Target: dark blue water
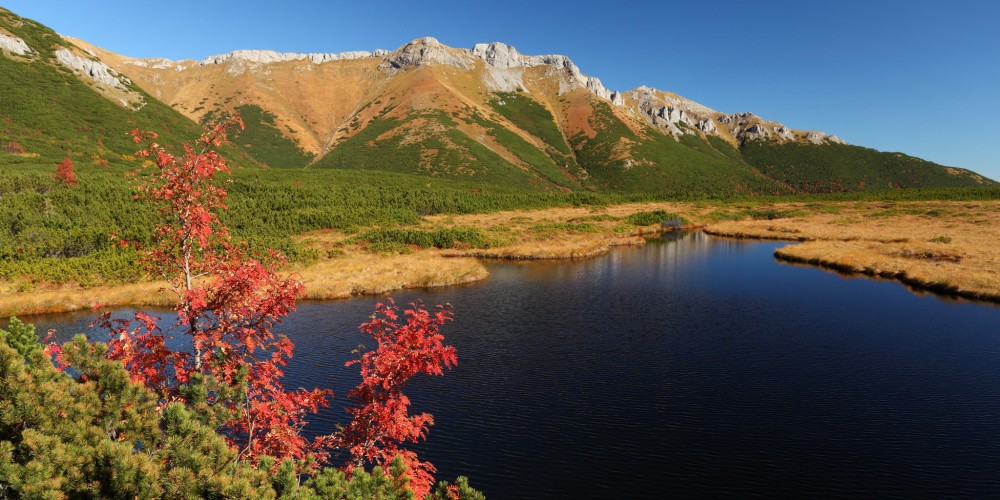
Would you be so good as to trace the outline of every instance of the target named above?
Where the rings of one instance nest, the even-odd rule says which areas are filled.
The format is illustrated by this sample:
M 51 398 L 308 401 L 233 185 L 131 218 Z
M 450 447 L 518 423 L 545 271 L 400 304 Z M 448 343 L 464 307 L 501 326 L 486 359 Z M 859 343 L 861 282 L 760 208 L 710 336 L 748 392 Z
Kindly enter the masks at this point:
M 869 497 L 983 496 L 1000 494 L 1000 307 L 914 294 L 895 282 L 845 278 L 822 270 L 778 264 L 771 255 L 783 243 L 735 241 L 689 234 L 581 262 L 490 264 L 491 278 L 475 285 L 394 294 L 397 302 L 452 303 L 457 319 L 443 331 L 459 353 L 459 366 L 442 377 L 416 379 L 410 392 L 415 410 L 433 413 L 436 422 L 418 453 L 438 466 L 440 479 L 468 474 L 473 485 L 494 498 L 639 498 L 724 496 Z M 357 370 L 342 368 L 352 349 L 365 341 L 355 328 L 371 314 L 375 298 L 304 303 L 282 328 L 298 345 L 285 385 L 332 387 L 337 395 L 331 408 L 311 420 L 310 432 L 329 433 L 346 418 L 341 410 L 347 390 L 357 383 Z M 90 318 L 90 314 L 39 319 L 39 327 L 72 331 Z

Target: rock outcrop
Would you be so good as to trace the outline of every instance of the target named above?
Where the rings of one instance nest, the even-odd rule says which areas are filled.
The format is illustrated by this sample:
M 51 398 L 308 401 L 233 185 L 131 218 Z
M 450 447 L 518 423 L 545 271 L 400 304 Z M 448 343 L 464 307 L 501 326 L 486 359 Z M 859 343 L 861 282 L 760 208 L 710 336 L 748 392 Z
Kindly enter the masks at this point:
M 720 113 L 683 98 L 645 86 L 643 86 L 625 94 L 630 99 L 635 102 L 635 108 L 641 113 L 655 126 L 675 136 L 694 133 L 695 126 L 704 133 L 713 133 L 717 130 L 713 118 Z M 680 124 L 690 126 L 690 128 L 677 126 Z
M 561 55 L 548 55 L 526 56 L 520 53 L 512 46 L 499 42 L 476 44 L 468 53 L 486 63 L 486 72 L 484 82 L 490 90 L 506 92 L 525 88 L 522 78 L 524 68 L 540 66 L 550 66 L 550 74 L 560 76 L 560 94 L 578 88 L 586 88 L 596 95 L 618 106 L 625 104 L 620 94 L 608 90 L 598 78 L 586 76 L 580 70 L 568 57 Z
M 643 118 L 655 127 L 676 138 L 688 134 L 717 136 L 735 145 L 750 140 L 765 140 L 778 142 L 845 143 L 840 138 L 816 131 L 797 131 L 777 122 L 769 121 L 748 112 L 725 114 L 675 94 L 644 86 L 628 92 L 611 91 L 597 78 L 585 75 L 567 56 L 555 54 L 530 56 L 522 54 L 513 46 L 500 42 L 475 44 L 471 49 L 451 48 L 430 36 L 411 41 L 395 50 L 355 51 L 334 54 L 322 53 L 284 53 L 267 50 L 239 50 L 206 58 L 199 63 L 192 61 L 173 62 L 166 59 L 126 59 L 124 63 L 154 69 L 171 69 L 182 71 L 201 65 L 225 64 L 227 74 L 238 76 L 264 65 L 294 61 L 303 61 L 318 65 L 336 61 L 366 59 L 379 59 L 378 68 L 390 75 L 416 67 L 444 65 L 467 71 L 479 70 L 485 90 L 493 92 L 530 92 L 525 80 L 526 71 L 533 68 L 542 68 L 531 73 L 532 78 L 545 78 L 557 84 L 559 95 L 583 88 L 634 116 Z M 91 77 L 115 85 L 113 78 L 100 68 L 83 68 Z M 313 69 L 307 65 L 301 69 Z
M 498 42 L 494 42 L 488 44 L 484 43 L 476 44 L 471 51 L 472 55 L 484 61 L 488 65 L 495 68 L 523 68 L 528 66 L 525 61 L 525 57 L 518 52 L 513 46 Z
M 439 64 L 452 66 L 467 70 L 474 68 L 474 61 L 466 51 L 459 51 L 445 46 L 432 37 L 425 37 L 413 41 L 386 55 L 380 68 L 387 69 L 403 69 L 411 67 Z
M 126 90 L 131 81 L 118 73 L 102 62 L 85 58 L 75 54 L 68 49 L 63 48 L 56 51 L 55 55 L 58 61 L 65 66 L 76 71 L 97 82 L 117 89 Z
M 634 104 L 635 109 L 645 116 L 653 125 L 677 137 L 683 134 L 696 134 L 696 130 L 706 135 L 714 135 L 736 143 L 752 140 L 765 140 L 778 142 L 807 141 L 816 144 L 829 142 L 847 144 L 839 138 L 817 131 L 797 131 L 780 123 L 766 120 L 752 113 L 746 112 L 725 114 L 671 93 L 659 91 L 649 87 L 643 86 L 625 94 Z
M 814 144 L 821 144 L 825 142 L 829 142 L 839 144 L 848 144 L 844 140 L 835 135 L 829 135 L 819 131 L 808 131 L 806 134 L 806 140 Z
M 197 64 L 192 61 L 173 61 L 168 59 L 162 58 L 141 59 L 123 58 L 122 63 L 145 68 L 158 69 L 172 69 L 176 71 L 181 71 L 188 68 L 192 65 Z
M 6 35 L 0 32 L 0 48 L 16 55 L 25 56 L 33 54 L 34 52 L 23 40 L 17 37 Z
M 716 132 L 717 130 L 715 123 L 712 119 L 705 119 L 698 122 L 696 126 L 700 130 L 704 133 L 709 134 Z
M 222 64 L 234 61 L 241 61 L 261 64 L 308 60 L 317 64 L 334 61 L 360 59 L 378 57 L 383 57 L 389 53 L 385 50 L 380 49 L 372 52 L 364 51 L 352 51 L 340 53 L 284 53 L 268 50 L 238 50 L 219 55 L 211 56 L 201 61 L 201 65 Z
M 814 144 L 821 144 L 829 142 L 841 144 L 847 144 L 838 137 L 818 131 L 797 131 L 778 122 L 767 121 L 752 113 L 743 112 L 718 117 L 717 121 L 726 126 L 730 135 L 738 142 L 758 140 L 763 140 L 779 142 L 802 141 L 807 141 Z

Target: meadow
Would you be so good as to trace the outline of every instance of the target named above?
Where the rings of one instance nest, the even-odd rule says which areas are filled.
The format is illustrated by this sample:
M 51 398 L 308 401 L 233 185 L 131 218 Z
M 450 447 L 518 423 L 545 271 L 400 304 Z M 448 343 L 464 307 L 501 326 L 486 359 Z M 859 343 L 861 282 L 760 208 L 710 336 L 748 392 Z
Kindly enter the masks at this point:
M 265 169 L 237 166 L 227 182 L 229 208 L 219 215 L 237 240 L 246 241 L 252 251 L 281 250 L 289 260 L 287 269 L 306 283 L 305 298 L 336 298 L 383 292 L 406 287 L 435 286 L 485 279 L 486 271 L 476 258 L 532 259 L 588 257 L 605 253 L 615 246 L 644 244 L 643 236 L 683 225 L 732 236 L 851 242 L 852 252 L 875 235 L 914 247 L 871 250 L 903 264 L 859 264 L 857 271 L 903 277 L 909 266 L 930 262 L 956 276 L 973 276 L 967 266 L 977 263 L 984 273 L 997 268 L 993 260 L 974 257 L 969 244 L 988 248 L 997 211 L 1000 189 L 982 188 L 877 191 L 852 194 L 737 198 L 703 193 L 680 198 L 671 193 L 621 195 L 585 192 L 544 192 L 457 180 L 354 169 Z M 79 186 L 67 186 L 52 178 L 55 166 L 29 156 L 1 155 L 0 161 L 0 262 L 0 314 L 75 310 L 100 302 L 114 305 L 170 303 L 141 263 L 141 250 L 150 243 L 149 229 L 158 223 L 158 215 L 147 203 L 134 199 L 133 184 L 127 174 L 139 168 L 138 162 L 122 159 L 106 166 L 84 165 L 76 170 Z M 974 286 L 932 275 L 927 284 L 983 297 L 1000 296 L 997 284 L 980 277 Z M 802 253 L 818 247 L 818 242 L 779 251 L 788 258 L 848 268 L 824 246 L 822 255 Z M 961 253 L 959 260 L 939 256 Z

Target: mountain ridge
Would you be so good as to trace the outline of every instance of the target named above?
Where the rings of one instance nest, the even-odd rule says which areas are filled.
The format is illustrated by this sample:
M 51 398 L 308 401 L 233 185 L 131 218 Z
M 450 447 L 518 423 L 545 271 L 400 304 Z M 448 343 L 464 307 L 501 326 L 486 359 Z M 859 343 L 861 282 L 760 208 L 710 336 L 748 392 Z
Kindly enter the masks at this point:
M 393 51 L 378 49 L 371 51 L 350 51 L 338 53 L 304 53 L 241 49 L 207 57 L 199 61 L 189 59 L 174 61 L 160 58 L 148 59 L 120 56 L 122 64 L 154 69 L 169 69 L 180 72 L 203 66 L 229 64 L 231 73 L 241 73 L 247 70 L 243 64 L 268 65 L 278 63 L 307 61 L 316 65 L 330 62 L 365 59 L 379 60 L 379 67 L 384 70 L 398 70 L 433 64 L 451 65 L 466 70 L 474 68 L 475 58 L 485 62 L 483 84 L 492 92 L 529 91 L 523 82 L 523 75 L 517 71 L 538 66 L 545 66 L 565 70 L 568 78 L 560 83 L 560 94 L 579 87 L 589 89 L 593 94 L 618 106 L 626 106 L 625 95 L 630 95 L 652 122 L 676 134 L 685 133 L 673 125 L 680 121 L 699 128 L 706 133 L 714 133 L 723 124 L 744 122 L 742 128 L 728 127 L 730 134 L 718 134 L 730 140 L 748 138 L 780 138 L 793 141 L 799 134 L 816 144 L 829 140 L 838 143 L 844 143 L 839 137 L 814 130 L 796 131 L 776 121 L 767 120 L 749 112 L 723 113 L 676 94 L 645 86 L 623 92 L 606 88 L 599 78 L 585 75 L 568 56 L 556 54 L 538 55 L 522 55 L 515 47 L 502 42 L 478 43 L 470 49 L 448 47 L 431 37 L 423 37 L 414 40 Z M 658 100 L 661 106 L 649 107 L 650 100 Z M 93 47 L 79 39 L 72 42 Z
M 449 50 L 462 52 L 485 62 L 490 72 L 484 82 L 491 91 L 500 92 L 526 91 L 519 74 L 502 73 L 506 70 L 546 65 L 566 68 L 577 84 L 591 90 L 594 94 L 619 106 L 624 105 L 623 95 L 661 92 L 645 85 L 624 92 L 608 90 L 599 78 L 585 75 L 568 56 L 554 54 L 529 56 L 520 53 L 515 47 L 502 42 L 477 43 L 470 49 L 447 47 L 432 37 L 422 37 L 409 42 L 395 51 L 376 49 L 372 51 L 349 51 L 337 53 L 303 53 L 253 49 L 241 49 L 207 57 L 199 61 L 188 59 L 174 61 L 167 59 L 124 58 L 124 64 L 182 71 L 197 65 L 223 64 L 238 61 L 260 64 L 266 64 L 308 60 L 314 64 L 336 61 L 372 58 L 383 59 L 383 64 L 396 68 L 436 63 L 453 65 L 465 69 L 471 68 L 459 58 L 442 54 Z M 768 136 L 773 131 L 787 139 L 792 129 L 772 120 L 765 120 L 750 112 L 723 113 L 670 92 L 662 92 L 670 97 L 661 99 L 683 107 L 662 106 L 658 109 L 644 109 L 650 116 L 673 123 L 689 120 L 691 110 L 703 115 L 727 116 L 728 120 L 751 117 L 766 122 L 779 124 L 775 130 L 757 130 L 748 133 L 752 137 Z M 843 143 L 838 137 L 810 130 L 810 141 L 817 143 L 827 138 L 834 142 Z M 705 133 L 712 131 L 714 127 L 703 118 L 701 127 Z M 393 53 L 398 56 L 386 61 Z
M 354 51 L 339 53 L 283 53 L 265 50 L 239 50 L 195 60 L 141 59 L 120 55 L 66 36 L 60 50 L 32 60 L 32 47 L 0 24 L 0 44 L 6 59 L 59 65 L 125 111 L 137 112 L 161 101 L 194 122 L 208 122 L 221 113 L 238 110 L 246 119 L 248 129 L 233 136 L 233 142 L 258 163 L 281 168 L 361 168 L 518 186 L 535 190 L 653 192 L 669 196 L 698 192 L 731 195 L 843 191 L 899 187 L 995 185 L 992 181 L 965 169 L 945 167 L 911 157 L 850 146 L 836 136 L 817 131 L 797 130 L 748 112 L 723 113 L 677 94 L 644 86 L 623 92 L 607 89 L 599 78 L 586 75 L 567 55 L 526 55 L 502 42 L 476 44 L 471 48 L 451 48 L 430 37 L 418 38 L 394 50 Z

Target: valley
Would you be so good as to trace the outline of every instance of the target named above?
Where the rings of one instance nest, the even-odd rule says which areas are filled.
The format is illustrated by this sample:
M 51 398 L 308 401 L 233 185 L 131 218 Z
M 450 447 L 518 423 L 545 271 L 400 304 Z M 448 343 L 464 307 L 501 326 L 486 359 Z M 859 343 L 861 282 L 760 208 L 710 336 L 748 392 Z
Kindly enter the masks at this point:
M 563 55 L 525 55 L 504 42 L 477 44 L 471 49 L 449 47 L 427 36 L 395 49 L 330 54 L 240 50 L 195 61 L 131 58 L 58 34 L 40 24 L 0 10 L 2 65 L 0 112 L 0 219 L 0 312 L 6 314 L 74 310 L 99 302 L 111 305 L 163 304 L 166 300 L 140 261 L 157 217 L 152 208 L 133 201 L 133 172 L 144 173 L 127 133 L 133 129 L 154 131 L 176 151 L 202 127 L 229 113 L 240 113 L 244 124 L 220 150 L 230 167 L 228 208 L 220 220 L 254 251 L 280 250 L 306 285 L 305 298 L 337 298 L 421 286 L 438 286 L 484 279 L 487 273 L 476 258 L 527 259 L 579 258 L 605 254 L 613 246 L 642 244 L 644 235 L 659 231 L 660 226 L 627 222 L 638 213 L 655 213 L 719 235 L 820 240 L 778 251 L 781 257 L 899 279 L 969 296 L 996 297 L 996 284 L 987 275 L 994 262 L 977 249 L 992 236 L 990 226 L 960 214 L 993 213 L 998 183 L 968 170 L 847 144 L 832 134 L 794 129 L 747 112 L 720 112 L 671 92 L 644 86 L 628 91 L 610 90 Z M 944 206 L 923 211 L 950 215 L 913 221 L 917 209 L 879 209 L 864 203 L 895 200 Z M 78 183 L 70 186 L 52 178 L 53 164 L 69 160 Z M 865 248 L 871 232 L 914 247 Z M 965 199 L 986 205 L 964 211 L 953 209 L 947 199 Z M 760 220 L 778 215 L 782 224 Z
M 0 497 L 91 498 L 549 498 L 991 496 L 1000 488 L 988 473 L 1000 463 L 999 357 L 1000 191 L 988 118 L 997 114 L 987 47 L 996 46 L 995 12 L 873 3 L 861 17 L 846 9 L 801 5 L 665 3 L 606 8 L 429 3 L 143 6 L 33 0 L 18 6 L 51 26 L 0 8 Z M 921 19 L 942 36 L 914 36 Z

